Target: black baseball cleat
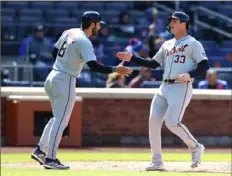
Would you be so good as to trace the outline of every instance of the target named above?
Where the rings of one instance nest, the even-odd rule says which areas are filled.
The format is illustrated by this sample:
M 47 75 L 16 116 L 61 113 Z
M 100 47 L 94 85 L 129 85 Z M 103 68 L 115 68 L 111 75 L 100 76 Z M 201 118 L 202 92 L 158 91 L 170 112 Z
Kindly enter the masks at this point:
M 70 169 L 70 166 L 62 164 L 58 159 L 53 160 L 55 159 L 45 158 L 44 168 L 47 169 L 63 170 L 67 170 Z
M 39 146 L 38 145 L 31 155 L 31 158 L 36 161 L 41 165 L 43 165 L 45 161 L 45 159 L 46 153 L 45 153 L 42 151 L 41 150 Z

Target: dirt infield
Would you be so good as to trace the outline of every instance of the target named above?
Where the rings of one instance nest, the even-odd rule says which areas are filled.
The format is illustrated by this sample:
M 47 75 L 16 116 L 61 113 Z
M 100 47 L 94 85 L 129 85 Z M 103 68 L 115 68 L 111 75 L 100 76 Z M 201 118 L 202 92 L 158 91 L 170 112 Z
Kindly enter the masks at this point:
M 148 164 L 148 162 L 128 162 L 102 161 L 93 162 L 66 162 L 71 166 L 71 170 L 99 170 L 116 171 L 120 171 L 139 172 L 145 172 L 145 169 Z M 227 162 L 203 162 L 199 167 L 194 169 L 190 168 L 191 163 L 187 162 L 165 162 L 165 166 L 166 170 L 165 172 L 197 172 L 218 173 L 231 173 L 231 164 Z M 30 163 L 4 163 L 1 165 L 5 167 L 16 168 L 27 168 L 44 169 L 44 168 L 36 163 Z

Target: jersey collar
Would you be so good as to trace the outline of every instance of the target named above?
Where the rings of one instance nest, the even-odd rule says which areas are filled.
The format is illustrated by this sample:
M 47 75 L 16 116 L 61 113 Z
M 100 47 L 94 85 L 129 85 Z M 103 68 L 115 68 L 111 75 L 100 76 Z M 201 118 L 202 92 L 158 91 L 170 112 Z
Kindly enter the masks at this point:
M 187 35 L 177 40 L 174 38 L 176 42 L 177 42 L 189 37 L 190 35 L 187 34 Z
M 77 28 L 85 35 L 88 39 L 88 37 L 84 31 L 80 28 Z

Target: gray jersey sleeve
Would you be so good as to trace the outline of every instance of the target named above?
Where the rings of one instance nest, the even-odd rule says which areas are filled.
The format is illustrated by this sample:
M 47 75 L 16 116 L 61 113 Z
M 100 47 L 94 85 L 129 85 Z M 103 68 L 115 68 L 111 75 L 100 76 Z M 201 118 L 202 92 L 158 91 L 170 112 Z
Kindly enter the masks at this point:
M 199 41 L 195 41 L 192 46 L 193 58 L 196 62 L 197 63 L 201 62 L 203 60 L 208 60 L 207 56 L 206 55 L 205 51 L 202 45 Z
M 152 60 L 153 59 L 161 65 L 165 64 L 164 63 L 164 52 L 163 45 L 165 44 L 163 44 L 155 55 L 156 56 L 153 56 Z
M 94 52 L 93 46 L 90 41 L 86 40 L 81 40 L 79 47 L 81 49 L 79 49 L 81 57 L 84 61 L 85 63 L 93 60 L 96 60 L 96 56 Z

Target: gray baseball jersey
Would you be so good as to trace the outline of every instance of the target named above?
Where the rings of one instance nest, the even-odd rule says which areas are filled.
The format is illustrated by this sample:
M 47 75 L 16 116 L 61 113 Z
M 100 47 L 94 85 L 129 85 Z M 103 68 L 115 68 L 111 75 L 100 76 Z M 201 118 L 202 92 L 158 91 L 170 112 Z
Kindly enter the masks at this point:
M 94 60 L 96 60 L 96 55 L 95 57 L 93 46 L 91 42 L 82 30 L 78 28 L 73 28 L 75 29 L 70 29 L 63 32 L 63 33 L 55 45 L 55 47 L 59 49 L 55 63 L 53 67 L 54 69 L 62 71 L 77 77 L 81 71 L 84 64 L 89 61 Z
M 89 61 L 96 60 L 96 58 L 92 44 L 88 38 L 82 30 L 78 28 L 75 28 L 64 31 L 59 39 L 55 45 L 58 50 L 57 56 L 51 72 L 48 76 L 45 82 L 45 90 L 50 100 L 54 117 L 49 121 L 44 129 L 43 133 L 38 145 L 45 153 L 47 149 L 47 157 L 52 159 L 56 159 L 56 155 L 59 144 L 64 130 L 68 124 L 72 111 L 75 102 L 75 98 L 76 78 L 80 73 L 84 64 Z
M 196 64 L 205 59 L 207 59 L 204 49 L 201 43 L 191 36 L 189 35 L 185 37 L 178 40 L 174 39 L 176 38 L 167 41 L 163 44 L 155 56 L 152 58 L 162 65 L 163 64 L 165 65 L 164 70 L 163 79 L 175 79 L 178 75 L 182 73 L 186 73 L 192 70 L 196 67 Z
M 189 103 L 191 99 L 192 95 L 192 82 L 186 83 L 167 83 L 163 82 L 160 87 L 157 94 L 153 98 L 151 105 L 149 121 L 149 136 L 152 154 L 152 163 L 158 163 L 162 161 L 161 148 L 161 129 L 164 119 L 166 124 L 170 131 L 171 131 L 182 139 L 189 148 L 194 151 L 200 145 L 197 141 L 189 131 L 186 126 L 181 123 L 185 110 Z M 166 41 L 161 47 L 155 56 L 152 58 L 162 65 L 164 63 L 164 70 L 163 79 L 176 79 L 179 74 L 186 73 L 193 70 L 200 61 L 207 59 L 205 52 L 201 43 L 194 38 L 188 35 L 178 40 L 173 39 Z

